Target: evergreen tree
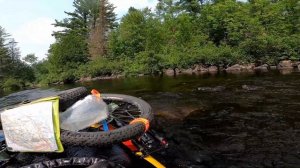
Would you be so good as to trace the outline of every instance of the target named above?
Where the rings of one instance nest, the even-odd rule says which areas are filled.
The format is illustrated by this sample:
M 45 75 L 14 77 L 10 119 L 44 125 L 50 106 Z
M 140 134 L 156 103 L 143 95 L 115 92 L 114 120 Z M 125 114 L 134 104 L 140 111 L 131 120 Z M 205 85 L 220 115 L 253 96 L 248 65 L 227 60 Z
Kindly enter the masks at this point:
M 105 55 L 107 52 L 107 47 L 108 35 L 111 30 L 116 26 L 116 15 L 114 12 L 115 7 L 110 3 L 106 0 L 74 0 L 73 5 L 75 9 L 74 12 L 64 12 L 70 17 L 60 21 L 56 21 L 55 26 L 65 28 L 64 30 L 53 33 L 57 40 L 62 36 L 72 32 L 72 34 L 76 34 L 82 37 L 87 45 L 89 49 L 89 54 L 94 58 L 101 55 Z
M 7 71 L 11 63 L 11 60 L 8 53 L 9 53 L 6 42 L 6 39 L 9 35 L 5 32 L 4 27 L 3 29 L 0 25 L 0 76 L 3 78 L 7 73 Z
M 86 39 L 88 38 L 90 29 L 95 27 L 96 22 L 96 18 L 98 17 L 99 12 L 98 8 L 99 2 L 99 0 L 74 0 L 73 5 L 74 9 L 75 8 L 74 12 L 65 12 L 69 17 L 70 18 L 66 18 L 61 21 L 55 20 L 56 23 L 54 24 L 56 27 L 60 27 L 65 28 L 64 30 L 60 31 L 54 33 L 55 37 L 58 38 L 63 35 L 71 31 L 81 36 Z
M 6 33 L 4 29 L 0 26 L 0 90 L 3 86 L 6 89 L 16 88 L 17 89 L 25 86 L 26 82 L 33 82 L 35 79 L 32 68 L 30 67 L 20 60 L 20 52 L 18 47 L 17 46 L 17 42 Z

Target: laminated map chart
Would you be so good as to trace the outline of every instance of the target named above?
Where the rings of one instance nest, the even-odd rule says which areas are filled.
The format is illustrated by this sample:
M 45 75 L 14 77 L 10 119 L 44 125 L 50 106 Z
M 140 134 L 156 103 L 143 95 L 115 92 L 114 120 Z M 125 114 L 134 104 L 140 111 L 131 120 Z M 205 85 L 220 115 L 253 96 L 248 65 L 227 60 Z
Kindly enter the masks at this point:
M 53 121 L 52 110 L 52 102 L 41 102 L 37 103 L 25 105 L 12 109 L 7 110 L 1 113 L 1 120 L 4 132 L 8 150 L 12 151 L 29 152 L 44 152 L 57 151 L 58 149 L 57 143 L 55 137 Z

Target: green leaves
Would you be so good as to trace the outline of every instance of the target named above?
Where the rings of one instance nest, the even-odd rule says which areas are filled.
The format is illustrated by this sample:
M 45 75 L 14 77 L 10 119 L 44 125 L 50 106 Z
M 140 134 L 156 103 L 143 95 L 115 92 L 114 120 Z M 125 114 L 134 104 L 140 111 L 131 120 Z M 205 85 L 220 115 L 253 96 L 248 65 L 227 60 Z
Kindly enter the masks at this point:
M 23 59 L 24 61 L 31 65 L 35 64 L 36 63 L 38 59 L 35 55 L 36 54 L 27 54 Z
M 74 80 L 81 77 L 92 77 L 122 73 L 127 75 L 150 74 L 160 73 L 164 69 L 189 68 L 198 63 L 210 65 L 227 66 L 237 63 L 244 63 L 257 61 L 265 63 L 276 64 L 281 58 L 300 59 L 300 4 L 298 0 L 283 0 L 279 1 L 265 0 L 251 0 L 247 2 L 234 0 L 159 0 L 154 11 L 148 8 L 138 9 L 131 7 L 117 25 L 115 21 L 114 7 L 106 0 L 74 0 L 75 12 L 67 12 L 69 17 L 55 24 L 65 28 L 62 32 L 56 32 L 57 42 L 50 47 L 49 61 L 44 63 L 48 70 L 39 67 L 41 71 L 48 73 L 48 81 Z M 92 55 L 93 60 L 88 60 L 88 55 Z
M 50 53 L 48 57 L 49 63 L 47 69 L 48 67 L 49 76 L 52 77 L 53 81 L 51 82 L 62 81 L 71 81 L 75 80 L 75 76 L 74 74 L 76 69 L 82 64 L 86 63 L 88 60 L 88 53 L 87 46 L 84 39 L 76 34 L 77 33 L 69 33 L 64 36 L 58 41 L 50 46 Z
M 18 47 L 17 46 L 17 42 L 6 33 L 4 29 L 0 26 L 0 91 L 1 89 L 8 90 L 16 90 L 25 87 L 26 83 L 29 82 L 33 82 L 35 79 L 34 73 L 32 68 L 20 59 L 20 52 Z

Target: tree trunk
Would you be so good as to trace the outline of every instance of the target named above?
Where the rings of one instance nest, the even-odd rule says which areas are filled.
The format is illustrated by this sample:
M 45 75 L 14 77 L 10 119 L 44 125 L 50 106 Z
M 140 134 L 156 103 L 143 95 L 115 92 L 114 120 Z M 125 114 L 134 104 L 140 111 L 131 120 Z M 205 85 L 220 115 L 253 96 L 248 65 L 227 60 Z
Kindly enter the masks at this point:
M 106 17 L 106 13 L 105 0 L 100 0 L 99 13 L 99 15 L 96 21 L 95 27 L 93 28 L 92 28 L 89 39 L 89 51 L 92 58 L 93 59 L 98 58 L 96 57 L 104 56 L 106 53 L 106 44 L 107 46 L 106 38 L 107 26 Z

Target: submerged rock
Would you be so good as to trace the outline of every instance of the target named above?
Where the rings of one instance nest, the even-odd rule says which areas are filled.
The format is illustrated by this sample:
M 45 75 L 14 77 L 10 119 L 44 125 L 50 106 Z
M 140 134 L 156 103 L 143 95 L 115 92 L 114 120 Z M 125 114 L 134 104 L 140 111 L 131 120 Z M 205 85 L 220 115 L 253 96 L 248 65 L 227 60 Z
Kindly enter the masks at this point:
M 295 61 L 297 62 L 292 62 L 293 69 L 294 68 L 298 68 L 298 65 L 300 65 L 300 61 Z
M 193 70 L 190 68 L 188 69 L 183 69 L 181 72 L 181 73 L 186 74 L 193 74 Z
M 215 87 L 198 87 L 197 91 L 198 89 L 198 91 L 211 92 L 218 92 L 222 91 L 226 89 L 226 87 L 222 86 L 217 86 Z
M 159 117 L 162 117 L 168 119 L 170 121 L 182 120 L 184 119 L 192 113 L 200 109 L 196 108 L 197 107 L 178 107 L 174 108 L 170 107 L 168 108 L 155 110 L 157 111 L 156 115 Z
M 255 91 L 263 88 L 259 86 L 243 85 L 242 84 L 242 89 L 244 89 L 248 91 Z
M 271 66 L 270 67 L 271 70 L 276 70 L 277 68 L 277 66 L 273 66 L 275 65 Z
M 279 69 L 279 72 L 283 75 L 287 75 L 292 73 L 293 71 L 293 69 Z
M 293 69 L 293 64 L 291 60 L 282 60 L 284 61 L 280 61 L 277 67 L 279 69 Z
M 236 64 L 232 66 L 227 68 L 226 71 L 229 72 L 242 72 L 240 71 L 247 72 L 252 72 L 254 70 L 255 66 L 252 62 L 251 64 L 239 65 L 241 64 Z

